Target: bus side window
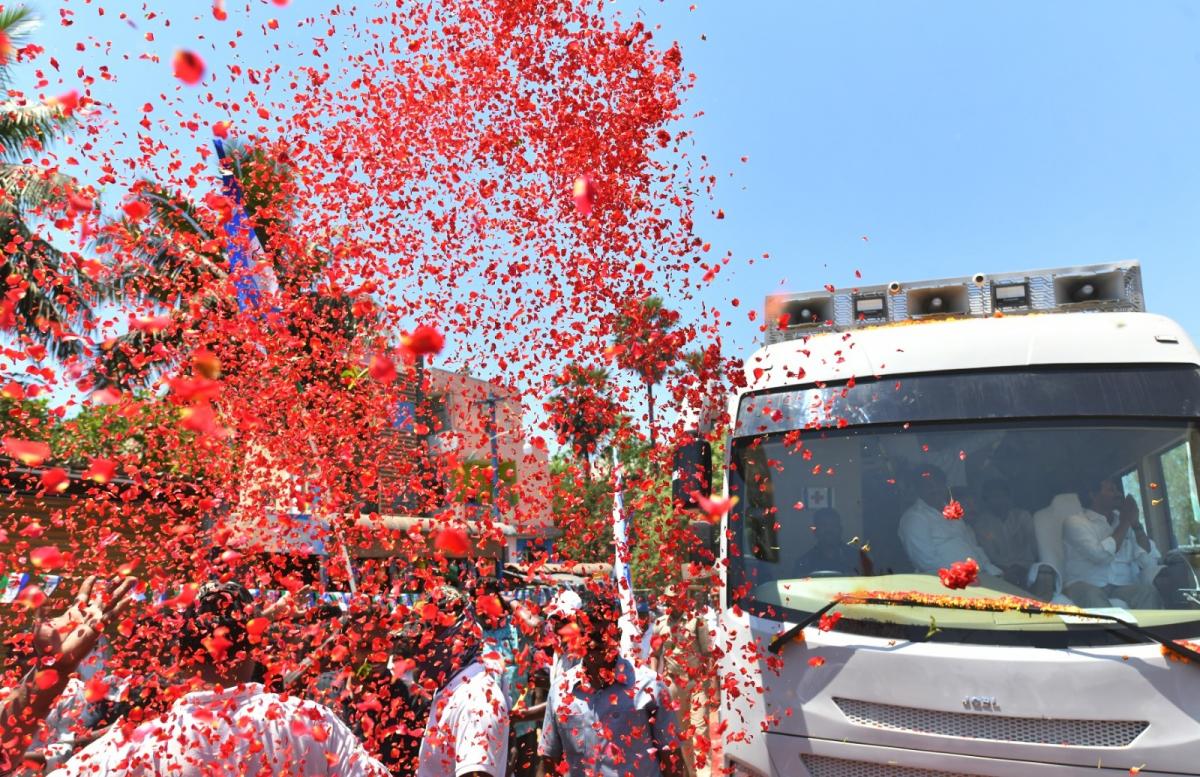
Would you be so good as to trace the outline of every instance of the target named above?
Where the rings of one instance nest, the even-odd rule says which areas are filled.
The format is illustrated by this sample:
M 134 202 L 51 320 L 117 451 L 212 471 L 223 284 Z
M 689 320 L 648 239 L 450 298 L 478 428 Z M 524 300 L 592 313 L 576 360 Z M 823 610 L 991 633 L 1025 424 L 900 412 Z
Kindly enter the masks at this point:
M 1169 510 L 1172 527 L 1178 545 L 1190 548 L 1200 547 L 1200 496 L 1197 492 L 1195 477 L 1195 465 L 1189 442 L 1183 442 L 1159 455 L 1163 474 L 1165 494 L 1155 493 L 1155 499 L 1166 498 Z

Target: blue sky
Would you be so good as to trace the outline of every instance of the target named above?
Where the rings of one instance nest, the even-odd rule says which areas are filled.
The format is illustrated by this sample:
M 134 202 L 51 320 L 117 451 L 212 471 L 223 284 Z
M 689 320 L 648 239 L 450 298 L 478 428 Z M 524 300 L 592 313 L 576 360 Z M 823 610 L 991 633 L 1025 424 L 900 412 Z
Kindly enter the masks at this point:
M 685 64 L 699 76 L 692 105 L 707 112 L 696 124 L 698 145 L 711 153 L 715 168 L 736 170 L 719 194 L 727 219 L 703 226 L 716 245 L 732 247 L 740 258 L 770 252 L 773 258 L 722 277 L 719 292 L 758 304 L 768 291 L 818 289 L 826 283 L 873 283 L 1140 258 L 1149 308 L 1177 319 L 1195 337 L 1200 334 L 1200 307 L 1195 305 L 1200 192 L 1200 5 L 1181 2 L 880 2 L 707 2 L 692 13 L 664 13 L 665 26 L 684 44 Z
M 1194 304 L 1200 183 L 1200 5 L 1184 2 L 852 2 L 742 2 L 702 0 L 692 12 L 688 3 L 635 0 L 616 7 L 662 25 L 661 41 L 680 40 L 686 66 L 699 80 L 688 98 L 698 153 L 707 153 L 720 180 L 716 202 L 726 219 L 700 218 L 699 230 L 719 254 L 730 249 L 736 258 L 711 287 L 707 300 L 723 306 L 734 322 L 726 340 L 732 352 L 749 353 L 759 334 L 745 314 L 773 290 L 815 290 L 826 284 L 878 283 L 1138 258 L 1143 262 L 1148 305 L 1200 337 L 1200 306 Z M 248 67 L 295 64 L 313 44 L 296 32 L 296 20 L 334 4 L 323 0 L 295 0 L 284 9 L 263 0 L 229 3 L 230 21 L 213 22 L 207 2 L 161 4 L 172 24 L 144 20 L 138 3 L 107 3 L 101 18 L 94 4 L 64 3 L 75 11 L 75 26 L 60 27 L 57 2 L 33 2 L 48 22 L 35 38 L 62 61 L 63 82 L 69 87 L 76 66 L 110 65 L 119 81 L 97 86 L 97 95 L 116 106 L 124 131 L 135 130 L 141 104 L 185 92 L 170 75 L 170 56 L 178 46 L 196 49 L 216 71 L 235 60 Z M 186 164 L 206 134 L 181 132 L 164 139 L 188 150 Z M 88 34 L 112 42 L 112 54 L 73 51 Z M 235 28 L 246 31 L 235 52 L 225 42 Z M 136 30 L 119 17 L 122 6 L 138 18 Z M 160 55 L 159 65 L 136 58 L 140 53 Z M 735 296 L 743 303 L 737 311 L 721 304 Z M 273 16 L 281 22 L 278 31 L 261 27 Z M 27 66 L 18 85 L 33 86 Z

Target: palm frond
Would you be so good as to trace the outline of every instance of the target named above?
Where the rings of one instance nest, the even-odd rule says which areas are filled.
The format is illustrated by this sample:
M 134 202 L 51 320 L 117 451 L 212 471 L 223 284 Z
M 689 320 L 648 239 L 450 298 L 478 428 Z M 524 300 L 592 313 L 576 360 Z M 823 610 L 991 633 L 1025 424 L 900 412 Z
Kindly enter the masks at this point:
M 40 20 L 32 9 L 24 5 L 16 5 L 7 7 L 0 7 L 0 28 L 11 40 L 20 40 L 24 38 L 40 25 Z
M 46 205 L 61 202 L 72 188 L 74 183 L 73 179 L 62 174 L 50 173 L 36 166 L 0 164 L 0 210 L 24 221 L 35 211 Z
M 121 335 L 109 339 L 102 344 L 92 369 L 92 375 L 96 386 L 101 388 L 111 386 L 125 392 L 148 384 L 172 366 L 172 362 L 158 354 L 173 353 L 183 341 L 182 331 L 177 326 L 168 331 L 152 334 L 139 330 L 131 330 Z
M 0 267 L 0 277 L 20 277 L 24 290 L 15 300 L 13 313 L 17 320 L 17 329 L 35 341 L 47 346 L 60 358 L 81 353 L 84 346 L 76 331 L 90 316 L 89 298 L 95 293 L 95 283 L 72 266 L 69 257 L 45 240 L 31 233 L 24 221 L 12 218 L 12 214 L 0 213 L 0 241 L 20 236 L 20 251 L 6 256 Z
M 40 20 L 28 6 L 19 5 L 8 7 L 0 7 L 0 29 L 8 38 L 11 45 L 16 46 L 24 42 L 28 37 L 40 24 Z M 11 81 L 7 61 L 0 66 L 0 85 L 7 87 Z
M 55 138 L 75 122 L 56 106 L 23 104 L 13 100 L 0 104 L 0 150 L 11 159 L 24 155 L 32 155 L 27 144 L 31 138 L 44 146 L 50 145 Z M 0 74 L 5 70 L 0 66 Z

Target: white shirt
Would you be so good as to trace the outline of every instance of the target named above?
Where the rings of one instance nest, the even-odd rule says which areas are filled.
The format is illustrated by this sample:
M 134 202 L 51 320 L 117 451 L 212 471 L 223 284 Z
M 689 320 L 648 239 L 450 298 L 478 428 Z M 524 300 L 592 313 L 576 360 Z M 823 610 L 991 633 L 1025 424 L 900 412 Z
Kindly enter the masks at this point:
M 1065 572 L 1067 583 L 1084 582 L 1103 588 L 1109 585 L 1124 585 L 1140 583 L 1143 569 L 1157 564 L 1158 552 L 1152 544 L 1150 553 L 1138 546 L 1131 529 L 1118 549 L 1113 535 L 1116 524 L 1095 511 L 1086 508 L 1082 513 L 1070 516 L 1064 521 Z
M 192 692 L 178 699 L 167 713 L 128 732 L 119 725 L 71 758 L 62 769 L 51 773 L 57 777 L 99 777 L 103 775 L 181 775 L 185 777 L 214 777 L 218 775 L 297 777 L 387 777 L 387 769 L 369 755 L 346 726 L 329 709 L 312 702 L 265 692 L 260 684 L 250 683 L 231 688 Z
M 1110 584 L 1117 586 L 1129 585 L 1142 583 L 1145 570 L 1158 565 L 1161 561 L 1161 555 L 1153 541 L 1147 537 L 1150 548 L 1148 552 L 1138 544 L 1133 530 L 1129 529 L 1123 543 L 1116 553 L 1109 572 Z
M 945 518 L 941 511 L 919 499 L 902 515 L 897 532 L 905 549 L 918 572 L 937 575 L 939 569 L 948 568 L 954 563 L 973 558 L 985 574 L 1000 575 L 1002 571 L 993 564 L 978 542 L 972 529 L 962 519 L 954 520 Z
M 507 767 L 509 728 L 509 707 L 498 677 L 477 661 L 460 671 L 432 699 L 429 718 L 420 746 L 416 777 L 457 777 L 474 772 L 483 772 L 494 777 L 504 777 Z

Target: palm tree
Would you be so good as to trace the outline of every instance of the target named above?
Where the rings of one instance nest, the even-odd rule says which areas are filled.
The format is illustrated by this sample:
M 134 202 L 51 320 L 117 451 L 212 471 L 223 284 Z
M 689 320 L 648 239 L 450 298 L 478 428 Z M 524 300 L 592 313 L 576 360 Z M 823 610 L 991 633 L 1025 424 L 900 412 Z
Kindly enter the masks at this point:
M 677 329 L 680 316 L 678 312 L 666 308 L 661 298 L 649 297 L 627 306 L 617 318 L 614 335 L 617 364 L 621 367 L 635 373 L 646 389 L 650 446 L 654 446 L 656 442 L 655 405 L 654 386 L 661 382 L 668 368 L 677 361 L 685 339 L 685 333 Z
M 0 239 L 6 248 L 0 261 L 0 278 L 8 278 L 7 293 L 0 301 L 0 321 L 37 343 L 50 347 L 56 356 L 63 357 L 82 352 L 82 343 L 75 333 L 90 317 L 88 302 L 96 288 L 92 281 L 74 266 L 73 256 L 60 250 L 41 234 L 34 221 L 65 209 L 68 194 L 75 189 L 71 178 L 22 161 L 35 150 L 49 145 L 73 124 L 71 116 L 60 107 L 29 103 L 20 97 L 0 104 Z M 10 51 L 13 45 L 25 40 L 37 25 L 36 17 L 25 6 L 0 7 L 0 33 L 9 45 L 0 49 L 0 87 L 10 87 Z
M 132 196 L 149 210 L 140 220 L 126 219 L 108 226 L 101 241 L 110 252 L 127 257 L 116 281 L 125 297 L 169 312 L 178 325 L 155 333 L 134 329 L 103 344 L 95 375 L 97 384 L 129 388 L 144 383 L 169 365 L 161 355 L 174 353 L 185 329 L 201 327 L 203 322 L 227 320 L 237 313 L 237 301 L 226 292 L 229 276 L 229 241 L 224 228 L 232 202 L 220 191 L 212 191 L 198 202 L 146 179 L 135 186 Z M 354 297 L 342 291 L 318 287 L 318 279 L 330 256 L 327 248 L 301 245 L 290 233 L 294 180 L 282 149 L 248 145 L 228 144 L 229 171 L 241 190 L 246 215 L 263 252 L 256 260 L 270 262 L 268 268 L 284 293 L 285 309 L 278 311 L 292 337 L 303 343 L 302 350 L 311 356 L 314 349 L 336 345 L 331 340 L 349 341 L 365 330 L 369 317 L 362 315 Z M 326 362 L 322 376 L 337 381 L 343 366 Z M 223 329 L 213 334 L 228 339 L 229 332 Z
M 590 478 L 591 467 L 590 456 L 596 451 L 599 440 L 618 425 L 620 418 L 620 406 L 610 397 L 607 372 L 603 369 L 589 368 L 571 364 L 556 379 L 556 392 L 546 401 L 545 406 L 561 443 L 570 443 L 574 454 L 583 461 L 586 472 Z

